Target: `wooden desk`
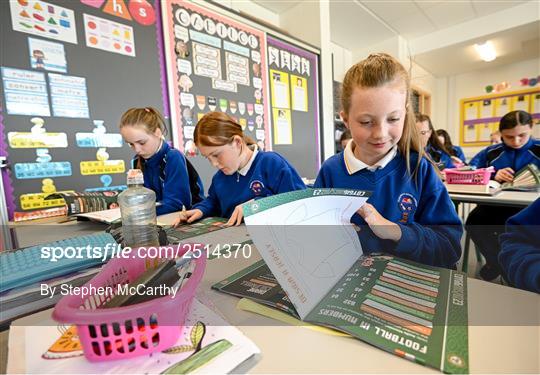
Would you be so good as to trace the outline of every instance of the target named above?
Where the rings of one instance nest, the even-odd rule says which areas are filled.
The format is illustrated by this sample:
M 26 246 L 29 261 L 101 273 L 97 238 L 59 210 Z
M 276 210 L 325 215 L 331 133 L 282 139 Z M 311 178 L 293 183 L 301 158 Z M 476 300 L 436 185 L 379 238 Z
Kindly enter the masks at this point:
M 205 276 L 199 288 L 198 295 L 203 302 L 212 304 L 230 323 L 235 325 L 259 346 L 262 352 L 260 359 L 249 372 L 255 373 L 438 373 L 438 371 L 399 358 L 355 339 L 331 336 L 301 327 L 286 326 L 268 318 L 236 309 L 237 298 L 211 290 L 210 286 L 260 259 L 255 250 L 251 259 L 216 259 L 208 262 Z M 538 356 L 540 349 L 540 295 L 472 279 L 468 279 L 470 372 L 475 373 L 540 373 L 540 362 Z M 16 324 L 34 324 L 50 320 L 50 310 L 20 320 Z M 24 348 L 19 345 L 10 349 L 10 366 L 15 356 L 24 363 Z M 0 333 L 0 357 L 5 359 L 8 331 Z M 16 337 L 20 328 L 12 326 L 11 330 Z M 17 372 L 17 368 L 10 367 L 9 371 Z M 212 234 L 219 238 L 220 230 Z

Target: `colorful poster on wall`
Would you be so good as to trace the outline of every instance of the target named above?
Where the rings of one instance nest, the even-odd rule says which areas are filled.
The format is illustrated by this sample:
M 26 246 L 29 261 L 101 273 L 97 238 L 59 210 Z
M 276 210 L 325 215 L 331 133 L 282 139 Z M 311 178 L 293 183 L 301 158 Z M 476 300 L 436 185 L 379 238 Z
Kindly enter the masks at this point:
M 87 97 L 86 78 L 82 77 L 70 76 L 53 73 L 49 73 L 49 81 L 51 96 L 51 100 L 54 116 L 60 117 L 81 118 L 89 118 L 88 98 Z
M 493 117 L 493 101 L 491 100 L 484 100 L 482 103 L 481 118 L 488 118 Z
M 91 15 L 84 14 L 84 24 L 86 45 L 90 47 L 134 57 L 135 55 L 135 45 L 133 27 Z
M 532 103 L 531 113 L 540 113 L 540 93 L 536 93 L 538 94 L 532 94 L 530 99 Z
M 465 107 L 465 120 L 474 120 L 478 118 L 478 103 L 474 103 L 468 103 Z
M 0 154 L 7 155 L 11 166 L 9 175 L 4 173 L 5 196 L 9 219 L 23 220 L 65 214 L 63 199 L 43 199 L 52 192 L 121 190 L 126 188 L 125 174 L 134 153 L 123 141 L 118 129 L 118 122 L 123 112 L 132 107 L 154 107 L 168 119 L 166 78 L 163 59 L 160 6 L 155 0 L 106 0 L 102 1 L 58 0 L 0 0 L 0 12 L 3 22 L 0 40 L 4 51 L 1 57 L 3 68 L 0 81 L 0 95 L 4 98 L 0 104 Z M 123 48 L 121 54 L 88 47 L 85 41 L 84 20 L 85 12 L 114 22 L 103 23 L 111 32 L 99 29 L 96 35 L 113 40 L 114 26 L 121 24 L 126 25 L 131 38 L 138 43 L 129 56 Z M 106 13 L 105 6 L 124 3 L 122 10 L 132 18 L 127 19 Z
M 307 78 L 300 77 L 295 75 L 291 75 L 291 88 L 292 108 L 293 110 L 307 112 L 308 110 Z
M 287 73 L 274 70 L 270 68 L 270 75 L 271 79 L 270 83 L 271 87 L 272 103 L 272 108 L 290 108 L 289 99 L 289 76 Z
M 44 73 L 19 69 L 4 67 L 1 68 L 7 114 L 13 115 L 27 115 L 50 116 L 50 112 L 46 82 Z
M 315 177 L 320 167 L 320 135 L 318 65 L 318 55 L 305 48 L 280 38 L 267 35 L 269 70 L 268 80 L 271 88 L 272 122 L 274 149 L 290 160 L 295 160 L 295 166 L 302 176 L 310 176 Z M 276 109 L 286 109 L 280 112 Z
M 266 110 L 268 101 L 267 84 L 265 78 L 267 73 L 265 34 L 261 31 L 199 5 L 179 0 L 167 0 L 162 2 L 166 57 L 169 86 L 174 143 L 177 148 L 190 154 L 196 153 L 193 142 L 193 130 L 198 120 L 206 112 L 218 110 L 236 118 L 243 127 L 246 134 L 254 138 L 259 134 L 260 146 L 271 150 L 271 139 L 269 129 L 269 115 Z M 260 131 L 264 132 L 265 136 L 261 137 Z
M 476 131 L 476 127 L 474 125 L 470 125 L 465 127 L 465 131 L 464 138 L 465 142 L 473 142 L 477 141 Z
M 497 117 L 501 117 L 503 116 L 510 111 L 509 101 L 508 98 L 499 98 L 501 99 L 496 99 L 495 104 L 495 112 Z
M 513 110 L 516 110 L 529 111 L 529 96 L 527 95 L 519 95 L 521 96 L 516 96 L 512 98 L 512 104 Z
M 535 102 L 535 98 L 538 103 L 540 103 L 540 88 L 533 88 L 524 90 L 491 94 L 477 97 L 462 99 L 460 103 L 461 117 L 461 146 L 488 146 L 490 143 L 490 134 L 498 129 L 500 118 L 511 111 L 519 110 L 528 111 L 537 122 L 540 117 L 540 105 Z M 540 132 L 540 130 L 533 129 L 533 133 L 535 132 Z
M 77 38 L 74 12 L 70 9 L 42 1 L 26 0 L 10 0 L 11 18 L 13 29 L 20 32 L 32 34 L 38 36 L 67 42 L 77 44 Z
M 67 73 L 67 63 L 63 44 L 29 37 L 28 40 L 29 51 L 31 67 L 34 69 L 41 69 L 63 73 Z
M 292 144 L 292 135 L 291 116 L 291 112 L 289 109 L 285 109 L 273 108 L 274 129 L 274 133 L 275 137 L 274 142 L 276 144 Z

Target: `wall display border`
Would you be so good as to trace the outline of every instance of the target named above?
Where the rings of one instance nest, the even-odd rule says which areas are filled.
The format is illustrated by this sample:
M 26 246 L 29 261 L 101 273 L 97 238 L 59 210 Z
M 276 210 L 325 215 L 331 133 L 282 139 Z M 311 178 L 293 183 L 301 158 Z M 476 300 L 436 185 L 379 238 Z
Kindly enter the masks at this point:
M 486 146 L 490 145 L 488 133 L 498 130 L 498 124 L 502 116 L 506 113 L 516 109 L 522 109 L 530 113 L 537 122 L 540 118 L 540 87 L 534 87 L 532 88 L 509 92 L 491 94 L 461 99 L 460 102 L 460 145 L 465 147 L 474 146 Z M 538 123 L 535 127 L 540 127 Z

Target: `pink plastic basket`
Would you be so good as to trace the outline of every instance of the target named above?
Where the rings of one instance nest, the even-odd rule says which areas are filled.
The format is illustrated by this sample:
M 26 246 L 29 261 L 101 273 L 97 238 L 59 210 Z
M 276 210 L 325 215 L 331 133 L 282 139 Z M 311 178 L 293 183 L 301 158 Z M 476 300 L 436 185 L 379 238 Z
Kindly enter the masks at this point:
M 446 169 L 443 171 L 445 175 L 447 184 L 459 184 L 482 185 L 488 185 L 491 175 L 494 171 L 493 166 L 488 168 L 482 168 L 470 171 L 462 171 L 455 169 Z
M 104 361 L 130 358 L 164 350 L 175 344 L 180 335 L 197 287 L 202 278 L 206 264 L 205 255 L 194 259 L 195 267 L 192 275 L 174 297 L 170 296 L 159 297 L 148 301 L 130 306 L 113 308 L 98 308 L 113 296 L 95 293 L 83 297 L 81 294 L 72 294 L 64 297 L 57 303 L 52 316 L 58 322 L 75 324 L 85 357 L 91 361 Z M 117 285 L 124 285 L 134 280 L 147 269 L 148 258 L 113 258 L 104 267 L 99 274 L 86 283 L 85 288 L 91 285 L 96 288 L 109 286 L 116 290 Z M 191 249 L 192 244 L 178 245 L 178 255 L 182 256 Z M 167 258 L 172 259 L 174 254 Z

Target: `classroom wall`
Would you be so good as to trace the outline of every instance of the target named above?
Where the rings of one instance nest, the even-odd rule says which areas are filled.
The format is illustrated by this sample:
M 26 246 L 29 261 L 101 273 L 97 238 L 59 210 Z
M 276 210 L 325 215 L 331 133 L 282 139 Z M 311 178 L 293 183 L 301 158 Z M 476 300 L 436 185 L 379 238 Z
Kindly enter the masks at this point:
M 212 1 L 220 5 L 231 9 L 238 12 L 244 13 L 250 16 L 277 27 L 280 27 L 280 16 L 273 12 L 250 0 L 221 0 L 217 1 Z
M 321 3 L 310 1 L 306 1 L 298 4 L 280 14 L 280 27 L 291 35 L 295 37 L 319 48 L 322 48 L 321 43 L 321 32 L 324 28 L 321 27 L 320 16 Z
M 509 82 L 512 86 L 506 91 L 513 91 L 527 88 L 520 85 L 519 80 L 525 77 L 536 77 L 540 72 L 540 64 L 538 59 L 531 59 L 516 63 L 490 69 L 488 68 L 467 73 L 447 77 L 447 91 L 448 103 L 446 117 L 447 128 L 454 142 L 459 144 L 459 101 L 464 98 L 485 95 L 485 86 L 491 85 L 505 81 Z M 467 157 L 474 156 L 483 147 L 465 147 L 464 151 Z
M 333 80 L 338 82 L 342 82 L 345 74 L 352 64 L 356 62 L 352 60 L 352 54 L 350 50 L 332 42 L 330 43 L 333 62 Z
M 365 48 L 355 49 L 352 50 L 352 63 L 365 59 L 369 54 L 379 52 L 385 52 L 397 58 L 409 72 L 411 76 L 411 84 L 415 87 L 432 95 L 431 110 L 430 116 L 435 124 L 442 124 L 438 127 L 444 128 L 446 123 L 445 119 L 441 118 L 442 114 L 446 114 L 446 111 L 441 111 L 446 105 L 446 90 L 440 90 L 445 79 L 439 79 L 419 65 L 409 56 L 409 41 L 401 36 L 398 35 L 384 41 Z

